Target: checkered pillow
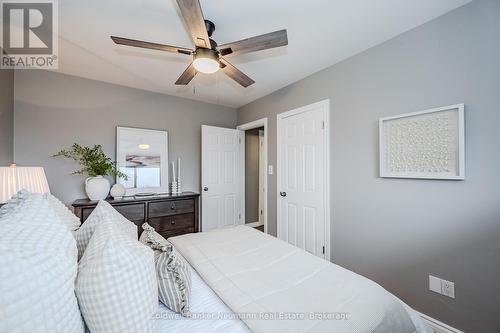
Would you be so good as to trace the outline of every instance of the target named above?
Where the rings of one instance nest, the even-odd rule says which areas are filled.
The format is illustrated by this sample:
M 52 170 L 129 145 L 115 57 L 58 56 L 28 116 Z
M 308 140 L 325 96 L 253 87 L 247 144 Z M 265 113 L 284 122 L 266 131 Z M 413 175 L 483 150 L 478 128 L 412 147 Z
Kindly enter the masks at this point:
M 114 208 L 107 202 L 100 200 L 96 207 L 82 225 L 74 234 L 77 242 L 78 252 L 78 258 L 80 259 L 83 255 L 88 244 L 97 226 L 107 221 L 115 223 L 118 227 L 132 238 L 137 239 L 137 226 L 124 217 Z
M 56 213 L 60 219 L 68 228 L 72 233 L 79 229 L 81 223 L 77 216 L 76 216 L 57 198 L 48 192 L 45 196 L 49 203 Z
M 162 303 L 170 309 L 184 316 L 189 316 L 190 310 L 191 286 L 192 286 L 191 275 L 191 269 L 189 265 L 181 255 L 177 253 L 172 244 L 159 234 L 149 224 L 145 223 L 142 226 L 144 230 L 140 237 L 140 241 L 154 249 L 155 257 L 155 265 L 157 277 L 159 298 Z
M 25 193 L 23 201 L 19 203 L 19 207 L 0 218 L 1 231 L 0 239 L 0 331 L 12 333 L 36 332 L 73 333 L 83 333 L 84 326 L 75 295 L 74 285 L 77 272 L 77 252 L 75 240 L 68 229 L 59 219 L 47 200 L 40 194 Z
M 79 272 L 76 283 L 76 293 L 82 314 L 89 329 L 93 333 L 151 333 L 157 331 L 157 321 L 152 317 L 158 312 L 158 290 L 155 273 L 153 251 L 130 237 L 114 223 L 105 222 L 99 224 L 96 228 L 84 254 L 79 263 Z

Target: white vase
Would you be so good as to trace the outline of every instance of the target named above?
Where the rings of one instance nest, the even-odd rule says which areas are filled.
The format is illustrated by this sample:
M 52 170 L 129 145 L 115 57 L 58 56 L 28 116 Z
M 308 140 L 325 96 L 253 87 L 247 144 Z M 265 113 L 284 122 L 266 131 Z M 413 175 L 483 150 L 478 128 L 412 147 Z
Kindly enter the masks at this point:
M 102 176 L 98 176 L 94 177 L 90 177 L 85 180 L 85 190 L 89 199 L 93 201 L 102 200 L 106 199 L 110 190 L 110 184 L 108 180 Z
M 114 184 L 111 189 L 110 194 L 115 200 L 119 200 L 123 198 L 123 197 L 126 193 L 126 190 L 124 186 L 120 184 Z

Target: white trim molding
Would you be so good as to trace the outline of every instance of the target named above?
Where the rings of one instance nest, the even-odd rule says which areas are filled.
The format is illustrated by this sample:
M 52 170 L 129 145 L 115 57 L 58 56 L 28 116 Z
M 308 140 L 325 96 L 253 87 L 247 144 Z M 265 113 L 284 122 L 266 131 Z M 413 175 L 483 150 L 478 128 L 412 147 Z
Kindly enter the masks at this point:
M 268 233 L 268 185 L 268 174 L 267 170 L 268 166 L 268 118 L 266 117 L 247 123 L 237 126 L 238 130 L 242 131 L 263 127 L 264 129 L 264 163 L 266 166 L 266 171 L 264 174 L 264 219 L 263 223 L 264 227 L 264 233 Z M 246 182 L 242 181 L 241 188 L 241 218 L 242 224 L 245 224 L 245 183 Z M 245 135 L 243 131 L 242 137 L 242 153 L 240 157 L 240 165 L 243 171 L 244 176 L 245 163 L 244 144 Z
M 452 327 L 438 320 L 417 311 L 417 312 L 420 316 L 424 322 L 426 324 L 430 327 L 433 333 L 466 333 L 462 331 Z

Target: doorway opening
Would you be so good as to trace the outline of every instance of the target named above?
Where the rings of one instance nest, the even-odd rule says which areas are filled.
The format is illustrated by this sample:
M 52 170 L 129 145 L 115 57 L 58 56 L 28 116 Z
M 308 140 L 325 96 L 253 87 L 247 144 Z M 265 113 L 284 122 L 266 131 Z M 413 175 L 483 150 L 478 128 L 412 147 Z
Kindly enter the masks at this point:
M 264 170 L 263 161 L 264 127 L 250 129 L 245 131 L 245 210 L 245 224 L 259 229 L 264 232 L 264 226 L 264 187 L 263 176 Z
M 256 121 L 238 126 L 238 130 L 243 131 L 243 139 L 244 143 L 241 158 L 241 164 L 244 170 L 244 176 L 242 180 L 241 198 L 242 214 L 242 221 L 247 226 L 256 228 L 267 233 L 267 135 L 267 117 Z

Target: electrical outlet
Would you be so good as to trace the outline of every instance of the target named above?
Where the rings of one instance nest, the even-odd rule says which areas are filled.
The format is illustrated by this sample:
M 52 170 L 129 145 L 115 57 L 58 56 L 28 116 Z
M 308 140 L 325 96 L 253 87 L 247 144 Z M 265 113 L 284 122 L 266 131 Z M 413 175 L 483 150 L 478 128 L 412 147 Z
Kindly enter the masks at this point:
M 443 295 L 454 299 L 455 297 L 455 289 L 454 282 L 449 281 L 436 277 L 429 275 L 429 290 Z
M 442 280 L 441 283 L 442 294 L 449 297 L 454 299 L 455 297 L 455 292 L 454 283 L 450 281 L 444 280 Z
M 268 168 L 268 173 L 269 175 L 273 175 L 273 165 L 269 165 Z

